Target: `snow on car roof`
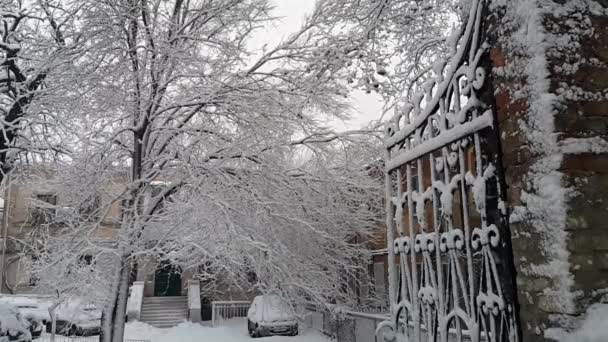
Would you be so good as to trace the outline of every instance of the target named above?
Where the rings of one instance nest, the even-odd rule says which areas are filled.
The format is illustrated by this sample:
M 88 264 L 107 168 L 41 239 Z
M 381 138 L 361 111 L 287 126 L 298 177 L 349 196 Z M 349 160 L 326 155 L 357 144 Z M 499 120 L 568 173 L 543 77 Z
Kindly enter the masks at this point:
M 17 331 L 21 332 L 25 334 L 29 334 L 29 330 L 27 329 L 26 322 L 22 321 L 18 313 L 18 309 L 13 305 L 8 302 L 3 302 L 5 303 L 0 303 L 0 332 L 6 332 L 10 330 Z
M 253 319 L 259 322 L 264 322 L 268 323 L 286 321 L 291 321 L 295 320 L 295 316 L 291 307 L 286 300 L 277 295 L 271 294 L 267 295 L 257 296 L 254 301 L 258 307 L 255 308 L 255 312 L 253 312 Z

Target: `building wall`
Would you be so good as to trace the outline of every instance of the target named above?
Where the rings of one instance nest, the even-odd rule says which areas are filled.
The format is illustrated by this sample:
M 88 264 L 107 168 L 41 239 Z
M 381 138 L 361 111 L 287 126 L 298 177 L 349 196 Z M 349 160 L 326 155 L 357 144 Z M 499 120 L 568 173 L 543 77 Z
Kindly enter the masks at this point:
M 61 193 L 56 193 L 44 185 L 45 181 L 35 181 L 28 179 L 12 183 L 9 195 L 9 229 L 11 229 L 11 233 L 17 235 L 22 233 L 17 229 L 31 229 L 31 217 L 32 211 L 35 207 L 35 200 L 37 195 L 46 194 L 52 194 L 57 196 L 57 206 L 61 207 L 65 200 Z M 119 222 L 121 207 L 119 202 L 110 203 L 112 199 L 108 193 L 113 193 L 118 192 L 125 186 L 114 184 L 109 184 L 106 192 L 100 195 L 100 204 L 102 207 L 109 206 L 107 213 L 103 218 L 101 228 L 115 227 Z
M 9 245 L 7 249 L 5 268 L 5 280 L 13 291 L 20 293 L 27 293 L 40 290 L 32 286 L 31 273 L 27 265 L 31 257 L 20 255 L 22 248 L 16 241 L 24 239 L 32 232 L 32 214 L 36 207 L 36 196 L 40 194 L 51 194 L 56 195 L 57 207 L 62 207 L 66 205 L 66 197 L 60 193 L 56 193 L 47 185 L 51 175 L 39 172 L 28 176 L 20 174 L 17 180 L 13 180 L 10 185 L 8 220 L 8 227 Z M 122 210 L 120 201 L 113 202 L 112 194 L 121 193 L 124 189 L 124 181 L 118 178 L 112 183 L 107 185 L 99 195 L 100 202 L 99 207 L 104 208 L 104 215 L 94 233 L 94 237 L 102 241 L 111 241 L 116 238 L 120 224 L 120 219 Z M 135 280 L 145 281 L 144 296 L 154 296 L 155 274 L 159 261 L 149 258 L 142 258 L 138 263 Z M 182 287 L 182 295 L 186 295 L 188 288 L 187 283 L 194 273 L 190 270 L 184 270 L 181 275 Z M 61 231 L 59 226 L 50 225 L 49 229 L 50 233 Z M 4 283 L 1 291 L 5 293 L 10 292 Z
M 4 279 L 2 286 L 2 292 L 9 292 L 7 285 L 21 293 L 27 293 L 35 290 L 30 283 L 30 271 L 27 266 L 29 257 L 19 254 L 22 248 L 16 241 L 25 240 L 32 231 L 32 214 L 36 207 L 35 202 L 37 194 L 53 194 L 57 196 L 57 206 L 61 207 L 66 198 L 60 193 L 54 193 L 48 185 L 45 177 L 51 177 L 42 173 L 37 173 L 30 176 L 19 175 L 18 179 L 11 181 L 8 200 L 8 214 L 7 239 L 8 245 L 5 258 L 6 262 L 1 261 L 5 266 Z M 111 198 L 105 193 L 100 196 L 100 206 L 110 205 L 108 212 L 101 221 L 101 225 L 96 230 L 94 236 L 102 240 L 113 240 L 116 236 L 121 209 L 119 202 L 110 204 Z M 125 187 L 119 184 L 109 184 L 106 192 L 117 192 Z M 59 232 L 59 227 L 50 226 L 50 231 L 52 234 L 54 229 Z M 0 197 L 5 197 L 6 192 L 3 188 Z

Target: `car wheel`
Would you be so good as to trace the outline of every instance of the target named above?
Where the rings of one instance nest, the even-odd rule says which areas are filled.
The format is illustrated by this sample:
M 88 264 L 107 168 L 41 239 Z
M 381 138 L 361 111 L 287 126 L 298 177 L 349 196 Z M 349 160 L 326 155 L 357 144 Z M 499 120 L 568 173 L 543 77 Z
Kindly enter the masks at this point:
M 25 342 L 31 342 L 31 339 L 21 332 L 19 332 L 13 333 L 9 332 L 8 337 L 8 341 Z
M 296 324 L 292 329 L 290 336 L 297 336 L 299 332 L 298 325 Z
M 56 321 L 55 332 L 55 333 L 60 335 L 67 336 L 68 334 L 69 329 L 68 328 L 67 323 L 61 324 L 61 325 L 57 322 Z M 51 331 L 52 329 L 52 323 L 51 325 Z
M 11 329 L 10 328 L 7 332 L 8 337 L 8 341 L 17 341 L 19 337 L 20 333 Z
M 247 323 L 248 334 L 252 337 L 253 332 L 252 325 L 251 321 L 248 318 Z

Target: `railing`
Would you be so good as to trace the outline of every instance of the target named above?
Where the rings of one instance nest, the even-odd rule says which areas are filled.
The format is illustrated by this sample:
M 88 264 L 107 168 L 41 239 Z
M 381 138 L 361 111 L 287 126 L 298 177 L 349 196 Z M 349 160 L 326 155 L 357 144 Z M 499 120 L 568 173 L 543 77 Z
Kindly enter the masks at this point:
M 372 342 L 379 341 L 375 334 L 377 325 L 390 317 L 386 314 L 375 314 L 344 310 L 338 315 L 334 315 L 327 311 L 318 311 L 313 308 L 308 308 L 308 313 L 304 321 L 307 327 L 323 333 L 333 338 L 338 342 Z
M 385 340 L 382 337 L 376 336 L 376 329 L 380 323 L 390 318 L 390 313 L 375 314 L 348 310 L 341 310 L 341 314 L 337 315 L 333 315 L 327 311 L 317 311 L 313 308 L 308 308 L 308 313 L 304 319 L 304 323 L 307 327 L 318 331 L 333 338 L 337 342 L 380 342 Z M 468 330 L 457 331 L 456 329 L 449 329 L 447 342 L 471 342 L 472 340 Z M 403 327 L 407 326 L 408 331 L 412 334 L 414 327 L 413 323 L 400 319 Z M 426 331 L 426 327 L 422 324 L 421 331 L 422 340 L 427 342 L 428 338 Z M 482 335 L 478 342 L 487 342 L 489 339 Z
M 371 301 L 365 302 L 360 305 L 353 308 L 352 312 L 362 313 L 375 314 L 382 315 L 389 314 L 390 310 L 389 309 L 390 304 L 389 303 L 388 293 L 386 290 L 384 293 L 378 294 L 379 300 L 375 301 Z
M 212 301 L 212 326 L 217 326 L 215 325 L 221 321 L 219 320 L 228 319 L 242 317 L 247 317 L 247 313 L 251 304 L 250 302 L 246 301 Z

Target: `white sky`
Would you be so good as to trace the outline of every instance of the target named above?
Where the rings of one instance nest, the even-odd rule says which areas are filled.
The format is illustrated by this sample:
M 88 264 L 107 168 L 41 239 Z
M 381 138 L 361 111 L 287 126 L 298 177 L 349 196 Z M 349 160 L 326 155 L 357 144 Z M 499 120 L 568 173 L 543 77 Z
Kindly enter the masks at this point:
M 304 16 L 314 8 L 315 0 L 274 0 L 275 8 L 273 15 L 280 18 L 275 24 L 262 30 L 258 33 L 259 38 L 256 37 L 254 44 L 261 47 L 266 43 L 270 46 L 276 44 L 282 39 L 287 37 L 290 33 L 298 30 L 302 24 Z M 335 130 L 340 130 L 357 129 L 366 124 L 370 121 L 379 119 L 382 113 L 382 103 L 379 96 L 372 94 L 367 94 L 362 91 L 354 91 L 352 94 L 352 110 L 351 115 L 352 119 L 347 122 L 335 121 L 331 123 Z

